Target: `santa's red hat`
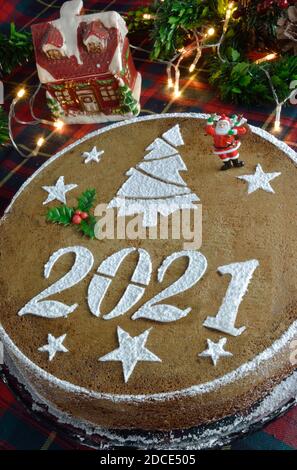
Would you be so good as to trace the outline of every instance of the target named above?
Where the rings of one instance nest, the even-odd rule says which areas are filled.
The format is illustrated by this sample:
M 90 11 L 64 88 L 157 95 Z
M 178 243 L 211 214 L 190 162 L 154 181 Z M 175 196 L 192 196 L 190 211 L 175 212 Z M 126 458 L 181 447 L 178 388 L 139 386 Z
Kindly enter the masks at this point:
M 231 128 L 231 120 L 227 115 L 223 114 L 220 117 L 219 121 L 221 122 L 224 121 L 230 125 Z

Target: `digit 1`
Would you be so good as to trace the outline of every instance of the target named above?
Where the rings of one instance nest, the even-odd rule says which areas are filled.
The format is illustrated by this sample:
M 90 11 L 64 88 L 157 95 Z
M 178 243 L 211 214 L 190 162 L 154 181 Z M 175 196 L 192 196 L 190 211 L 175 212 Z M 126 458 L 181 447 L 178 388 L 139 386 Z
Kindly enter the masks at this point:
M 218 268 L 218 272 L 221 274 L 230 274 L 232 277 L 225 296 L 216 316 L 208 316 L 204 322 L 203 326 L 213 329 L 235 336 L 239 336 L 247 328 L 244 326 L 237 328 L 235 326 L 236 319 L 239 307 L 246 292 L 250 281 L 256 268 L 258 267 L 259 263 L 257 260 L 248 260 L 248 261 L 229 264 Z

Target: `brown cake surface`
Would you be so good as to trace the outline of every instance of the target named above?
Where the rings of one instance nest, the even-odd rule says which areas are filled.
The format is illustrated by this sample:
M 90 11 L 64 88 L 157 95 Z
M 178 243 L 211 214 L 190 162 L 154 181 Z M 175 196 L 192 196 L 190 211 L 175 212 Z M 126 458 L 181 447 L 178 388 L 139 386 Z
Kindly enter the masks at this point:
M 26 382 L 47 402 L 75 417 L 109 428 L 180 429 L 211 421 L 244 410 L 265 395 L 294 369 L 290 359 L 290 343 L 294 336 L 292 328 L 297 312 L 296 280 L 297 276 L 296 249 L 297 218 L 296 169 L 291 159 L 276 146 L 250 131 L 242 139 L 240 154 L 246 167 L 219 172 L 220 162 L 211 152 L 211 139 L 204 134 L 204 120 L 182 116 L 178 117 L 144 120 L 118 126 L 83 141 L 46 166 L 17 197 L 0 227 L 0 319 L 6 352 Z M 65 183 L 78 185 L 66 194 L 67 206 L 75 206 L 77 197 L 88 188 L 95 188 L 97 193 L 96 204 L 110 202 L 128 178 L 127 171 L 143 161 L 148 146 L 178 123 L 185 144 L 177 149 L 187 168 L 181 175 L 190 191 L 198 196 L 202 205 L 202 244 L 199 250 L 207 260 L 207 269 L 203 276 L 193 287 L 163 301 L 181 309 L 191 308 L 191 312 L 179 320 L 168 322 L 130 318 L 142 305 L 181 277 L 187 267 L 187 257 L 180 258 L 170 265 L 161 284 L 157 278 L 157 270 L 167 256 L 184 249 L 184 239 L 94 240 L 84 237 L 71 225 L 66 227 L 46 222 L 46 209 L 60 205 L 58 200 L 43 204 L 48 194 L 42 187 L 55 185 L 60 176 L 64 176 Z M 87 299 L 89 285 L 100 263 L 114 253 L 129 247 L 141 248 L 149 253 L 152 263 L 151 279 L 141 300 L 126 313 L 110 320 L 102 319 L 120 300 L 131 280 L 138 258 L 137 252 L 129 254 L 114 277 L 101 305 L 102 316 L 97 317 L 90 312 Z M 30 314 L 19 316 L 18 312 L 33 298 L 68 272 L 75 261 L 72 253 L 65 254 L 56 262 L 48 279 L 44 278 L 44 266 L 58 249 L 79 245 L 90 250 L 94 258 L 92 269 L 84 279 L 76 285 L 47 299 L 60 301 L 67 305 L 78 304 L 77 308 L 65 318 L 46 318 Z M 235 336 L 202 326 L 206 318 L 217 314 L 230 284 L 230 276 L 218 274 L 218 267 L 256 259 L 259 264 L 255 270 L 238 309 L 235 327 L 246 327 L 245 331 Z M 118 326 L 133 338 L 150 329 L 145 347 L 161 360 L 137 362 L 128 380 L 124 381 L 123 366 L 120 361 L 98 360 L 119 347 L 117 332 Z M 248 195 L 248 183 L 236 177 L 253 174 L 258 163 L 266 173 L 282 173 L 270 182 L 274 194 L 260 189 Z M 220 357 L 215 366 L 210 357 L 198 355 L 207 348 L 207 339 L 217 343 L 222 338 L 226 338 L 225 350 L 233 354 Z M 68 352 L 60 352 L 50 361 L 47 353 L 38 350 L 46 344 L 49 332 L 56 338 L 66 334 L 63 344 Z M 93 161 L 85 164 L 82 154 L 94 148 L 105 151 L 98 163 Z

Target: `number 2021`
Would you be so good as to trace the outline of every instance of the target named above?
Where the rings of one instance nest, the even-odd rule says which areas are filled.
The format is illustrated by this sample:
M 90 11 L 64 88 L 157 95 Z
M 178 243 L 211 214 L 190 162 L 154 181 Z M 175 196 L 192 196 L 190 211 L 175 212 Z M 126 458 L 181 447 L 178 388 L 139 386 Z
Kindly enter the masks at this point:
M 101 305 L 108 289 L 120 266 L 127 256 L 133 252 L 138 252 L 138 260 L 130 282 L 116 306 L 108 313 L 102 316 L 106 321 L 120 316 L 128 312 L 142 297 L 151 280 L 152 268 L 151 257 L 145 249 L 125 248 L 113 254 L 101 262 L 89 285 L 87 299 L 89 308 L 92 314 L 98 317 L 101 315 Z M 203 276 L 207 268 L 207 260 L 201 252 L 183 250 L 172 254 L 165 258 L 158 270 L 157 277 L 161 284 L 169 267 L 175 260 L 184 257 L 188 258 L 188 265 L 184 273 L 174 282 L 140 307 L 132 316 L 133 320 L 141 318 L 159 322 L 173 322 L 187 316 L 192 308 L 181 309 L 162 301 L 187 290 L 194 286 Z M 77 308 L 79 304 L 68 305 L 56 300 L 47 300 L 48 297 L 62 292 L 76 285 L 85 278 L 92 268 L 94 263 L 93 253 L 86 248 L 79 245 L 60 249 L 54 253 L 44 267 L 44 278 L 49 278 L 53 267 L 60 258 L 67 253 L 75 254 L 75 260 L 70 270 L 64 276 L 30 300 L 18 313 L 20 316 L 30 314 L 47 318 L 54 318 L 65 317 L 71 313 Z M 241 334 L 246 327 L 236 328 L 235 323 L 239 307 L 254 272 L 259 264 L 258 260 L 249 260 L 219 267 L 218 271 L 222 274 L 228 274 L 232 276 L 222 303 L 216 315 L 207 317 L 203 324 L 204 326 L 236 336 Z

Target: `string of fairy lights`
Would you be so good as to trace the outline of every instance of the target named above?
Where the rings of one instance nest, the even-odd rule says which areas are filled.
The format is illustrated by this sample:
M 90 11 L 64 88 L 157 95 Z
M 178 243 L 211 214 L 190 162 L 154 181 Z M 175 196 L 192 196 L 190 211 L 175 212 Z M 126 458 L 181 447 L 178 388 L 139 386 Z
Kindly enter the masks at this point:
M 53 121 L 37 118 L 34 112 L 34 102 L 41 88 L 40 84 L 28 102 L 32 121 L 23 121 L 19 119 L 16 114 L 16 106 L 19 101 L 25 98 L 27 94 L 26 90 L 23 86 L 17 91 L 16 95 L 11 104 L 8 119 L 9 136 L 12 143 L 17 152 L 24 158 L 29 158 L 33 156 L 37 156 L 41 148 L 51 137 L 54 133 L 62 131 L 65 125 L 62 119 L 58 119 Z M 194 39 L 190 44 L 180 49 L 170 61 L 157 59 L 155 61 L 166 65 L 167 81 L 167 88 L 173 92 L 174 99 L 178 99 L 181 95 L 180 82 L 180 68 L 184 59 L 194 56 L 188 70 L 191 75 L 194 72 L 201 57 L 203 49 L 213 49 L 222 63 L 228 61 L 221 53 L 221 47 L 228 30 L 229 22 L 233 13 L 237 8 L 236 3 L 232 1 L 228 4 L 222 28 L 222 32 L 217 42 L 213 43 L 206 42 L 217 33 L 215 28 L 211 26 L 201 31 L 193 31 Z M 43 124 L 53 129 L 46 138 L 42 135 L 37 137 L 35 146 L 30 153 L 26 154 L 20 149 L 14 138 L 13 131 L 13 121 L 23 125 L 34 125 Z M 269 73 L 265 67 L 265 62 L 275 60 L 278 56 L 276 52 L 272 52 L 259 59 L 254 62 L 258 64 L 263 63 L 262 69 L 266 76 L 269 83 L 276 106 L 275 110 L 274 131 L 278 133 L 281 129 L 281 114 L 283 105 L 297 92 L 294 89 L 284 100 L 280 101 Z M 150 51 L 134 45 L 130 45 L 132 49 L 150 54 Z M 143 13 L 143 19 L 148 20 L 154 20 L 154 15 L 147 13 Z

